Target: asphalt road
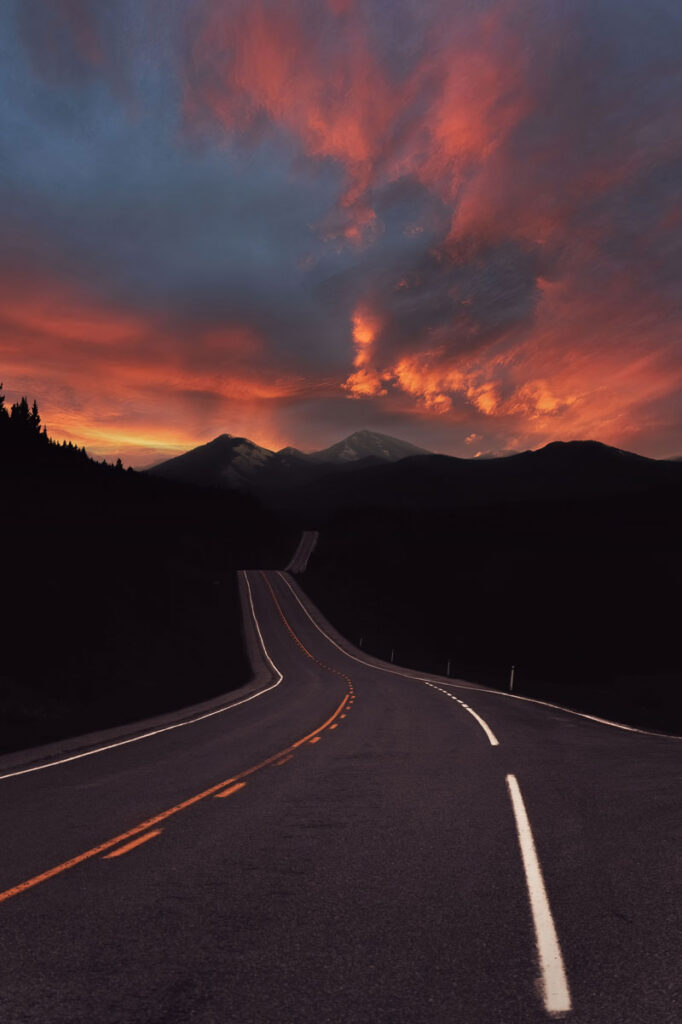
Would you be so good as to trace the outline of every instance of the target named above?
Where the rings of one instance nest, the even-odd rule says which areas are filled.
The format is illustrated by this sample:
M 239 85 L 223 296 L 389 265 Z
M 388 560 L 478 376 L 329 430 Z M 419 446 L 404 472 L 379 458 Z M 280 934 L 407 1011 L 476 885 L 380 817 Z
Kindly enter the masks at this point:
M 384 665 L 341 643 L 306 600 L 310 618 L 288 576 L 248 573 L 256 621 L 273 668 L 262 688 L 220 714 L 69 761 L 0 778 L 2 837 L 0 876 L 1 955 L 0 1020 L 5 1024 L 173 1024 L 298 1024 L 470 1024 L 537 1022 L 555 1018 L 598 1024 L 676 1024 L 682 1019 L 680 897 L 682 741 L 613 728 L 573 714 Z

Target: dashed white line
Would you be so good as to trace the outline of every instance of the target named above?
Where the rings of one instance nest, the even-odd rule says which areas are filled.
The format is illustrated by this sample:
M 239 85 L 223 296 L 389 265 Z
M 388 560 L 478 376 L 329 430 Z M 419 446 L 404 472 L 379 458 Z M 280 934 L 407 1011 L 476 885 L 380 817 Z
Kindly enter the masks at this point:
M 489 741 L 492 746 L 498 746 L 500 743 L 490 728 L 477 712 L 470 707 L 459 702 L 462 707 L 470 713 L 479 724 L 485 733 Z
M 310 621 L 325 638 L 344 655 L 359 663 L 371 668 L 416 681 L 422 682 L 457 702 L 473 716 L 482 728 L 492 746 L 499 746 L 499 742 L 488 725 L 474 710 L 450 693 L 426 678 L 407 673 L 396 669 L 373 664 L 346 651 L 331 637 L 324 630 L 313 618 L 283 573 L 279 572 L 278 574 L 286 585 Z
M 526 879 L 540 965 L 543 1001 L 547 1013 L 552 1016 L 559 1016 L 571 1011 L 571 999 L 563 959 L 529 820 L 517 780 L 513 774 L 507 774 L 506 780 L 511 800 Z
M 489 741 L 492 746 L 498 746 L 499 742 L 487 723 L 470 707 L 454 695 L 428 680 L 422 678 L 422 682 L 458 703 L 461 707 L 468 711 L 476 720 L 484 731 Z M 405 678 L 415 678 L 410 675 Z
M 441 684 L 460 690 L 488 693 L 501 698 L 527 702 L 549 708 L 620 730 L 643 735 L 656 737 L 663 740 L 682 741 L 682 736 L 651 731 L 620 723 L 542 700 L 500 690 L 493 689 L 477 684 L 447 681 L 443 679 Z M 348 657 L 371 668 L 423 682 L 428 682 L 429 680 L 417 674 L 405 672 L 369 662 L 357 657 L 344 649 L 329 636 L 315 621 L 305 607 L 285 576 L 280 571 L 279 574 L 292 592 L 308 617 L 316 627 L 334 646 Z
M 484 687 L 479 684 L 474 684 L 449 682 L 444 680 L 443 685 L 462 690 L 474 690 L 480 693 L 488 693 L 498 697 L 535 704 L 604 725 L 623 731 L 648 736 L 652 736 L 665 740 L 682 740 L 682 736 L 651 731 L 620 723 L 536 698 L 527 697 L 516 693 L 509 693 L 502 690 L 497 690 Z

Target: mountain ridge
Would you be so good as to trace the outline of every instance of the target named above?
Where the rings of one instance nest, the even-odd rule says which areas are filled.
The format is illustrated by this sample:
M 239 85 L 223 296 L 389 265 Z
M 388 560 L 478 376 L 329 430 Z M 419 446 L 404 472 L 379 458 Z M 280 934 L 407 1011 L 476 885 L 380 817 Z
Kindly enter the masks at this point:
M 368 430 L 359 430 L 324 449 L 306 453 L 290 445 L 275 451 L 256 444 L 248 438 L 224 433 L 204 444 L 149 468 L 146 472 L 173 480 L 211 486 L 245 488 L 251 487 L 267 468 L 273 480 L 292 473 L 309 474 L 323 466 L 342 467 L 352 464 L 392 462 L 411 456 L 432 454 L 406 441 Z
M 682 479 L 682 464 L 677 461 L 652 459 L 595 441 L 554 441 L 538 449 L 492 458 L 465 458 L 431 453 L 398 439 L 368 431 L 359 431 L 325 449 L 307 454 L 289 446 L 275 453 L 245 438 L 224 434 L 149 471 L 176 481 L 249 492 L 277 510 L 292 514 L 305 513 L 308 524 L 352 507 L 454 509 L 462 506 L 537 499 L 579 499 L 637 492 Z

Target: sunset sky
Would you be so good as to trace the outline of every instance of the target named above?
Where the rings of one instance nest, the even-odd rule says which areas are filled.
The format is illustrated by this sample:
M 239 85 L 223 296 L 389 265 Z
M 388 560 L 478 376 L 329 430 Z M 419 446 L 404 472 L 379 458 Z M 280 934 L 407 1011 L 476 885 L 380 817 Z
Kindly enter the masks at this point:
M 85 444 L 91 453 L 142 467 L 227 431 L 271 447 L 319 448 L 358 428 L 376 429 L 455 456 L 536 447 L 556 439 L 592 438 L 656 457 L 682 455 L 682 7 L 677 0 L 187 0 L 5 0 L 0 9 L 0 373 L 8 398 L 37 397 L 51 435 Z

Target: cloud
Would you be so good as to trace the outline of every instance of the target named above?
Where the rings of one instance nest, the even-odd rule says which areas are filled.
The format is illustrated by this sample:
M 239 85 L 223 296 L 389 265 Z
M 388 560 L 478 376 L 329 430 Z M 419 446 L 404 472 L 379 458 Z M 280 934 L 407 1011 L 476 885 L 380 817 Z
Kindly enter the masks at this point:
M 14 0 L 0 12 L 0 217 L 0 367 L 7 384 L 40 387 L 55 422 L 103 451 L 125 442 L 128 452 L 207 439 L 211 431 L 249 432 L 268 443 L 320 443 L 360 424 L 402 432 L 424 445 L 467 455 L 472 434 L 490 451 L 587 436 L 660 455 L 680 448 L 680 385 L 682 150 L 678 128 L 682 15 L 674 0 L 659 0 L 654 13 L 629 0 L 582 0 L 569 6 L 532 0 L 349 2 L 246 0 L 125 0 L 110 6 L 87 0 Z

